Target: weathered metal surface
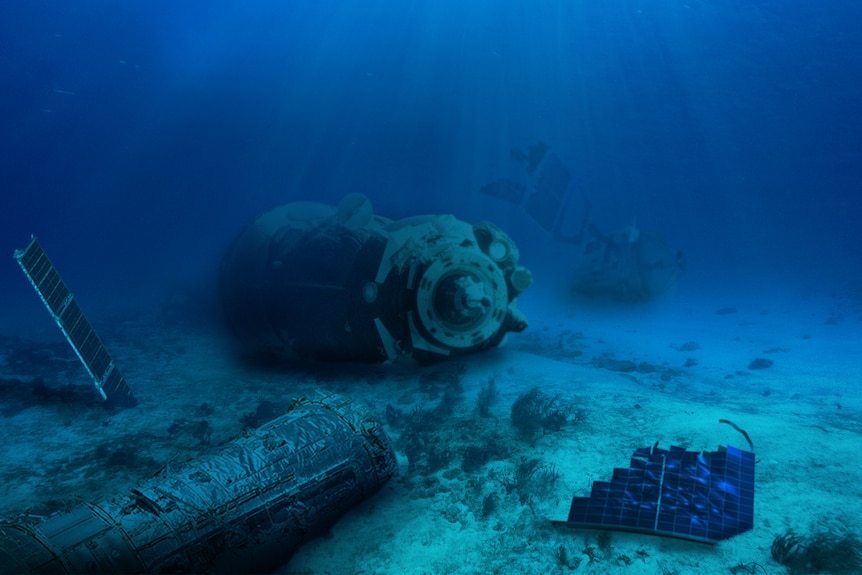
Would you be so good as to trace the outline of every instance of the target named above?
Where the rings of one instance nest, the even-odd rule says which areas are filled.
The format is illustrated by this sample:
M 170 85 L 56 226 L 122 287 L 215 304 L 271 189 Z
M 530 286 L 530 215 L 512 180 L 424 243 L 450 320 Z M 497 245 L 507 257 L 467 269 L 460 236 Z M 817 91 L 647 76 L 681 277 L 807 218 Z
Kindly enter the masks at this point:
M 285 562 L 300 542 L 325 528 L 357 502 L 375 493 L 396 471 L 395 458 L 386 434 L 375 420 L 355 402 L 341 395 L 321 395 L 297 400 L 284 415 L 209 454 L 173 468 L 167 467 L 126 495 L 96 504 L 87 503 L 35 525 L 12 522 L 0 523 L 0 573 L 124 573 L 187 572 L 203 573 L 268 572 Z

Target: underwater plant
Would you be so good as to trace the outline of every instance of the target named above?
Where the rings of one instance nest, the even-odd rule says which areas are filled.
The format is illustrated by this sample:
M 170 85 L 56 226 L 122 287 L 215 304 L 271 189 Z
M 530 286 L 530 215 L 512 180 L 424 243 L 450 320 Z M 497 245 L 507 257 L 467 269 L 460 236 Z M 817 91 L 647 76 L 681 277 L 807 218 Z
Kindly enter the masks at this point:
M 800 562 L 805 550 L 802 537 L 791 531 L 789 531 L 784 534 L 776 536 L 773 541 L 771 548 L 771 556 L 779 563 L 789 567 Z
M 522 458 L 520 462 L 516 467 L 512 474 L 499 479 L 507 493 L 516 492 L 522 505 L 527 503 L 531 496 L 530 483 L 540 464 L 540 460 L 536 458 Z
M 511 410 L 511 425 L 515 428 L 522 439 L 535 443 L 541 437 L 549 433 L 559 431 L 574 411 L 573 405 L 561 403 L 559 394 L 552 397 L 541 391 L 538 387 L 534 387 L 528 391 L 520 395 L 513 404 Z M 583 413 L 578 413 L 578 420 L 583 419 Z
M 798 575 L 811 573 L 856 574 L 862 572 L 862 541 L 855 533 L 830 530 L 819 531 L 805 538 L 791 530 L 774 538 L 771 548 L 771 555 L 779 563 L 787 567 L 792 575 Z
M 436 417 L 441 420 L 448 418 L 453 415 L 456 407 L 463 399 L 464 388 L 462 378 L 460 376 L 454 377 L 447 381 L 444 387 L 439 403 L 434 409 Z
M 498 391 L 495 382 L 495 377 L 491 376 L 486 382 L 482 383 L 480 391 L 477 398 L 477 410 L 482 418 L 487 418 L 491 416 L 490 409 L 496 401 L 498 397 Z
M 490 477 L 499 481 L 507 493 L 516 493 L 521 505 L 528 505 L 533 509 L 535 502 L 546 500 L 555 487 L 561 475 L 555 464 L 543 464 L 539 459 L 522 457 L 520 461 L 511 473 L 502 477 L 494 474 L 489 474 Z
M 756 562 L 744 563 L 740 561 L 734 566 L 729 567 L 730 573 L 733 575 L 743 574 L 756 575 L 770 575 L 763 566 Z
M 561 568 L 565 568 L 571 570 L 576 570 L 580 566 L 582 559 L 578 557 L 571 557 L 568 550 L 565 545 L 560 544 L 552 550 L 552 555 L 555 560 L 557 565 Z
M 406 414 L 391 406 L 387 406 L 387 421 L 395 427 L 401 427 L 402 431 L 395 443 L 395 447 L 406 454 L 410 471 L 426 475 L 449 467 L 459 450 L 449 447 L 444 438 L 442 429 L 455 406 L 461 394 L 455 390 L 451 394 L 444 392 L 439 404 L 433 408 L 427 409 L 416 407 Z M 472 454 L 465 456 L 470 459 Z

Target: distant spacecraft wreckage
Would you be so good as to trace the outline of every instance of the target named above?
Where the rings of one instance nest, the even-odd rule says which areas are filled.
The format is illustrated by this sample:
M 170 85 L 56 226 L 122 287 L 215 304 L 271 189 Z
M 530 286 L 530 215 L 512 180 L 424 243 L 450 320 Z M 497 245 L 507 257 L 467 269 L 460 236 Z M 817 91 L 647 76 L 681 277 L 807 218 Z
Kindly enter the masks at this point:
M 557 241 L 580 245 L 580 255 L 571 263 L 574 271 L 573 292 L 590 298 L 605 298 L 630 303 L 647 301 L 671 290 L 687 266 L 685 255 L 674 247 L 657 231 L 639 229 L 634 223 L 612 233 L 603 233 L 592 219 L 592 204 L 583 195 L 562 159 L 548 144 L 540 141 L 522 148 L 510 149 L 509 162 L 504 163 L 504 174 L 480 188 L 481 193 L 510 202 L 518 206 Z
M 229 325 L 249 351 L 269 352 L 292 358 L 381 362 L 407 357 L 425 363 L 499 346 L 508 332 L 521 332 L 528 324 L 515 305 L 517 296 L 532 285 L 532 274 L 518 264 L 519 252 L 513 241 L 494 224 L 483 222 L 472 225 L 448 215 L 417 216 L 394 221 L 374 214 L 369 200 L 360 194 L 350 194 L 335 207 L 313 202 L 297 202 L 278 207 L 257 218 L 238 238 L 225 258 L 222 273 L 222 298 Z

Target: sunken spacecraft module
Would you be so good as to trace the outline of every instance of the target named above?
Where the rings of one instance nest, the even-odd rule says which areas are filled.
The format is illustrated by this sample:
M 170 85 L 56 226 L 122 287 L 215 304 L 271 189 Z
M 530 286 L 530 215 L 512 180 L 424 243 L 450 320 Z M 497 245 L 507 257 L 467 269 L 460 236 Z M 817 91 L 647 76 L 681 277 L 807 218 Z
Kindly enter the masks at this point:
M 127 495 L 94 504 L 87 503 L 34 524 L 24 521 L 0 523 L 0 573 L 237 573 L 270 572 L 286 562 L 293 550 L 305 539 L 322 531 L 354 504 L 376 492 L 396 472 L 396 459 L 384 430 L 362 407 L 346 397 L 319 393 L 316 397 L 297 399 L 285 414 L 215 451 L 172 469 L 165 468 Z
M 508 332 L 522 332 L 528 322 L 515 306 L 517 296 L 533 284 L 530 271 L 518 265 L 519 252 L 513 241 L 494 224 L 483 222 L 472 225 L 448 215 L 423 215 L 393 221 L 374 214 L 369 200 L 360 194 L 350 194 L 336 206 L 310 202 L 289 203 L 265 213 L 243 231 L 224 259 L 221 281 L 222 300 L 230 328 L 250 352 L 272 353 L 290 358 L 381 362 L 407 357 L 423 363 L 483 350 L 500 344 Z

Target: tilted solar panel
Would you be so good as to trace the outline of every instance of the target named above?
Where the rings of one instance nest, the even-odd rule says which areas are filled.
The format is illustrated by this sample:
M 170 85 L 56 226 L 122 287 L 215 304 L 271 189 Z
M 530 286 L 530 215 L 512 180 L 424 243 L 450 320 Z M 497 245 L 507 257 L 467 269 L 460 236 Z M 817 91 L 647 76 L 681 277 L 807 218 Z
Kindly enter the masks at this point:
M 551 154 L 545 161 L 534 192 L 528 199 L 525 208 L 526 213 L 532 217 L 547 231 L 553 231 L 555 223 L 560 216 L 572 176 L 558 156 Z
M 127 383 L 117 368 L 72 295 L 35 237 L 24 250 L 15 250 L 15 258 L 52 315 L 66 338 L 92 377 L 96 387 L 103 398 L 117 405 L 129 407 L 137 404 Z
M 729 446 L 714 452 L 694 452 L 673 446 L 667 451 L 656 446 L 636 449 L 628 469 L 615 468 L 610 482 L 594 482 L 590 497 L 573 497 L 567 521 L 557 523 L 572 527 L 606 529 L 649 533 L 709 543 L 715 543 L 751 529 L 753 524 L 755 454 Z

